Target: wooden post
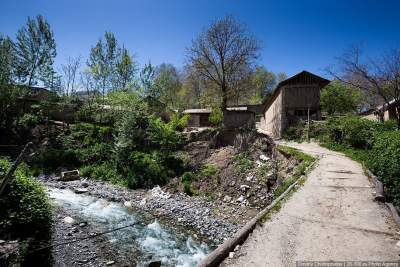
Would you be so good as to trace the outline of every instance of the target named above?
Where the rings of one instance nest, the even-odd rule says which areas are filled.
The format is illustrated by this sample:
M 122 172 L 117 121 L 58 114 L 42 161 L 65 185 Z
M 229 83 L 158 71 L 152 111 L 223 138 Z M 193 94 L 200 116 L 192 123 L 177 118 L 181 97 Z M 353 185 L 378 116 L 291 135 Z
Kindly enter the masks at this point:
M 1 182 L 0 187 L 0 196 L 1 196 L 6 186 L 11 179 L 12 175 L 13 174 L 23 158 L 24 155 L 29 147 L 33 145 L 33 144 L 34 143 L 31 142 L 27 143 L 11 167 L 6 174 Z
M 308 105 L 307 117 L 308 115 L 307 124 L 307 142 L 310 142 L 310 108 Z

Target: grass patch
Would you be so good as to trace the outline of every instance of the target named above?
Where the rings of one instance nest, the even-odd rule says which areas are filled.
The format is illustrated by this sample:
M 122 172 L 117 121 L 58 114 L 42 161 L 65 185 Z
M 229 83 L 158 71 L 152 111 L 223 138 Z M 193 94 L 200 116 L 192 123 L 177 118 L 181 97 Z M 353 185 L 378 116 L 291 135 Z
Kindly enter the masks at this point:
M 306 172 L 307 168 L 317 159 L 314 157 L 309 155 L 302 152 L 297 149 L 285 146 L 278 146 L 278 150 L 282 151 L 294 157 L 295 159 L 300 161 L 300 164 L 295 168 L 293 173 L 291 177 L 284 180 L 282 184 L 275 190 L 274 194 L 275 198 L 276 198 L 284 192 L 290 186 L 297 180 L 302 176 L 306 174 Z

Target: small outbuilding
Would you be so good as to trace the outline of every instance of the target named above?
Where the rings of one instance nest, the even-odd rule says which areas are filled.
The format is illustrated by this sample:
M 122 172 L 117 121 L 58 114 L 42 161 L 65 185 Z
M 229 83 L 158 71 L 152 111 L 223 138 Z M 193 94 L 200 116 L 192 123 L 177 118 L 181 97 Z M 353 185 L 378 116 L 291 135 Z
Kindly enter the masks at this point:
M 398 110 L 400 110 L 400 103 L 394 99 L 386 103 L 381 105 L 375 108 L 372 108 L 368 110 L 361 112 L 359 115 L 363 117 L 371 120 L 380 121 L 396 120 L 397 118 L 396 114 L 398 114 Z
M 253 128 L 255 124 L 255 111 L 249 110 L 247 106 L 236 106 L 234 107 L 228 107 L 224 114 L 224 124 L 225 128 Z M 214 125 L 209 121 L 209 117 L 212 111 L 210 108 L 205 108 L 203 109 L 188 109 L 183 111 L 183 114 L 189 114 L 190 118 L 187 127 L 210 127 Z
M 190 127 L 208 127 L 212 126 L 211 122 L 209 121 L 209 117 L 211 113 L 211 109 L 206 108 L 204 109 L 187 109 L 183 111 L 183 114 L 187 114 L 190 115 L 189 121 L 187 126 Z
M 303 71 L 279 83 L 271 96 L 263 102 L 263 115 L 260 122 L 260 130 L 261 130 L 274 138 L 280 138 L 285 129 L 301 120 L 307 120 L 308 116 L 313 120 L 321 120 L 320 95 L 320 90 L 324 87 L 329 84 L 330 81 L 306 71 Z

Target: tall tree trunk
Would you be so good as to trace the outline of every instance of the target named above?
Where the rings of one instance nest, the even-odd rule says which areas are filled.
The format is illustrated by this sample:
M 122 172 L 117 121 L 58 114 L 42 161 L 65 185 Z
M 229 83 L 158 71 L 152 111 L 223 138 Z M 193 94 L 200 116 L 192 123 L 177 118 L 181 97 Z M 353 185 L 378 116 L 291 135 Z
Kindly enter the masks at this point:
M 222 103 L 221 108 L 223 112 L 226 110 L 227 106 L 227 89 L 225 84 L 224 83 L 221 87 L 222 93 Z

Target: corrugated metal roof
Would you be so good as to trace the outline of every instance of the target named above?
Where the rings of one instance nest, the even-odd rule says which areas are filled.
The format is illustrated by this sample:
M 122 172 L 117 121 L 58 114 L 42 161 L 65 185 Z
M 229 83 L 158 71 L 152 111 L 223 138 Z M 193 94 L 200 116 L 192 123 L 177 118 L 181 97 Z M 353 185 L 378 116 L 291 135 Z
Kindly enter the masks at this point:
M 184 113 L 190 114 L 201 113 L 211 113 L 211 109 L 187 109 L 182 112 Z

